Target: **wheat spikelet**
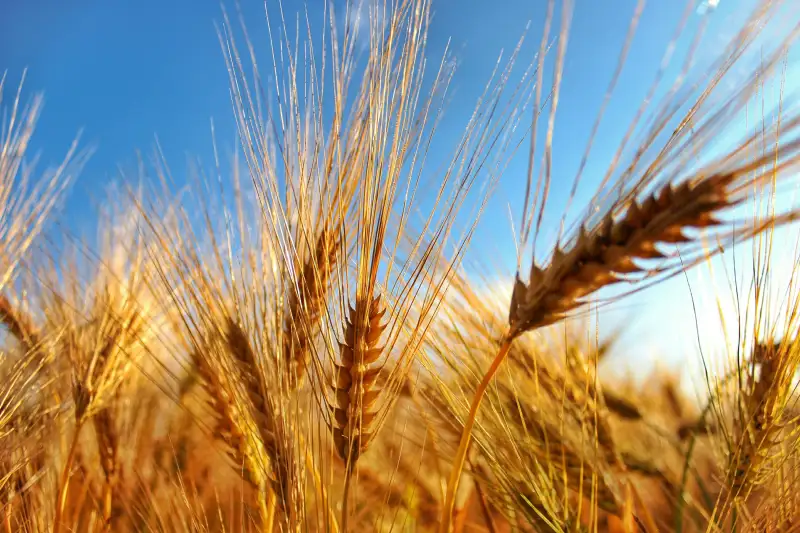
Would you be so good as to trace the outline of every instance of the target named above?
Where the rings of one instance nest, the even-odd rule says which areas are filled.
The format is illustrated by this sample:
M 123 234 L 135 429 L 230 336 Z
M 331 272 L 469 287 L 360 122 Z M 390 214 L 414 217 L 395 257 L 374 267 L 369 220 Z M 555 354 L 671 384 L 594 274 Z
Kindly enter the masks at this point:
M 372 409 L 379 393 L 373 388 L 382 368 L 374 366 L 383 353 L 383 347 L 377 346 L 386 327 L 382 321 L 386 310 L 379 295 L 366 305 L 359 301 L 351 309 L 345 325 L 344 339 L 340 346 L 340 361 L 335 368 L 335 384 L 334 391 L 335 405 L 331 406 L 334 421 L 333 434 L 335 448 L 340 457 L 349 465 L 353 465 L 370 443 L 375 431 L 373 424 L 377 413 Z

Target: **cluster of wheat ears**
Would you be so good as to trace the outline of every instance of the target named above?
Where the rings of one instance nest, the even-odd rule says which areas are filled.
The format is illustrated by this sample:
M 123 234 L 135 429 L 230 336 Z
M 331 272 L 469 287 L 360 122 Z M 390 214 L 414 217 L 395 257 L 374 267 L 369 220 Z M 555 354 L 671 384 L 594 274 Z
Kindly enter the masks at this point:
M 99 240 L 76 239 L 67 230 L 42 230 L 88 154 L 73 146 L 63 163 L 37 179 L 24 159 L 42 99 L 23 107 L 20 91 L 10 101 L 0 139 L 0 318 L 5 330 L 0 353 L 0 528 L 1 532 L 478 531 L 796 531 L 800 526 L 800 439 L 795 388 L 800 346 L 795 333 L 800 297 L 790 278 L 779 321 L 768 305 L 773 231 L 800 216 L 800 207 L 742 210 L 786 190 L 800 162 L 800 115 L 782 91 L 774 112 L 764 110 L 756 131 L 726 145 L 751 101 L 764 108 L 766 81 L 786 73 L 786 52 L 800 29 L 781 2 L 758 2 L 748 21 L 700 76 L 691 69 L 704 26 L 699 24 L 683 59 L 672 58 L 695 10 L 689 1 L 664 61 L 586 209 L 542 251 L 551 186 L 553 134 L 572 6 L 550 1 L 538 52 L 527 68 L 515 68 L 525 41 L 497 69 L 450 151 L 443 158 L 438 127 L 454 70 L 449 58 L 429 66 L 423 56 L 431 13 L 430 0 L 399 0 L 371 5 L 366 23 L 351 24 L 355 9 L 337 13 L 327 4 L 324 32 L 306 23 L 307 40 L 293 42 L 277 30 L 271 71 L 262 78 L 250 40 L 241 55 L 227 14 L 218 31 L 228 69 L 239 143 L 228 172 L 215 151 L 214 173 L 200 172 L 178 189 L 162 156 L 142 164 L 142 179 L 111 191 L 99 208 Z M 681 273 L 746 240 L 755 243 L 750 287 L 737 287 L 739 338 L 730 348 L 724 372 L 706 375 L 707 393 L 700 403 L 687 397 L 674 377 L 661 373 L 641 384 L 599 378 L 605 354 L 624 347 L 585 331 L 600 306 Z M 516 279 L 499 293 L 465 270 L 464 255 L 481 213 L 508 163 L 528 136 L 530 147 L 525 201 L 514 236 L 519 251 Z M 643 5 L 638 3 L 607 96 L 611 97 L 634 37 Z M 601 109 L 571 189 L 570 208 L 603 113 Z M 749 74 L 740 68 L 756 42 L 761 56 Z M 677 62 L 673 83 L 662 83 Z

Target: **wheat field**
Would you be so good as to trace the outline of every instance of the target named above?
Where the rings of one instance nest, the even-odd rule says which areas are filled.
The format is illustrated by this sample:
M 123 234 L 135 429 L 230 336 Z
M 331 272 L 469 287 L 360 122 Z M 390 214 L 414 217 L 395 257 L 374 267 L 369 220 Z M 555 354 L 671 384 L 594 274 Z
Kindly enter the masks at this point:
M 790 1 L 761 0 L 703 73 L 692 69 L 695 45 L 676 58 L 674 42 L 664 43 L 664 62 L 645 101 L 631 103 L 635 117 L 600 177 L 584 173 L 602 108 L 575 177 L 553 175 L 553 137 L 573 2 L 549 0 L 543 35 L 528 35 L 500 62 L 447 153 L 441 153 L 439 127 L 456 72 L 450 59 L 424 55 L 435 0 L 380 0 L 370 5 L 366 22 L 336 24 L 360 13 L 345 7 L 323 32 L 308 30 L 303 44 L 282 40 L 279 55 L 261 56 L 241 29 L 250 23 L 223 11 L 218 33 L 227 68 L 238 150 L 230 165 L 215 151 L 213 173 L 199 172 L 180 188 L 160 152 L 142 163 L 142 173 L 110 190 L 97 210 L 97 239 L 78 239 L 61 228 L 59 206 L 91 154 L 77 140 L 59 165 L 39 173 L 26 156 L 42 106 L 41 96 L 27 100 L 4 76 L 0 85 L 0 323 L 0 529 L 3 533 L 363 531 L 501 532 L 520 531 L 649 532 L 800 532 L 800 408 L 797 397 L 800 247 L 777 236 L 800 216 L 800 204 L 787 202 L 800 166 L 800 101 L 787 76 L 789 51 L 800 30 L 800 13 Z M 599 331 L 595 317 L 633 294 L 695 269 L 719 268 L 735 245 L 753 251 L 744 266 L 753 281 L 733 289 L 737 312 L 724 318 L 733 338 L 694 396 L 675 374 L 658 370 L 645 380 L 629 380 L 603 372 L 611 353 L 631 356 L 617 331 Z M 529 163 L 519 191 L 523 210 L 513 214 L 516 276 L 494 284 L 490 254 L 475 236 L 483 212 L 511 160 L 524 155 Z M 792 276 L 778 291 L 778 313 L 770 305 L 778 258 L 788 259 Z M 618 61 L 623 69 L 644 2 L 639 1 Z M 741 130 L 739 118 L 755 104 L 755 126 Z M 555 187 L 571 190 L 566 205 L 552 206 Z M 674 39 L 699 39 L 683 20 Z M 562 213 L 560 227 L 550 227 L 547 208 Z M 782 87 L 774 102 L 765 95 L 768 82 Z M 528 48 L 537 52 L 528 64 L 519 57 Z M 714 334 L 698 323 L 698 340 Z

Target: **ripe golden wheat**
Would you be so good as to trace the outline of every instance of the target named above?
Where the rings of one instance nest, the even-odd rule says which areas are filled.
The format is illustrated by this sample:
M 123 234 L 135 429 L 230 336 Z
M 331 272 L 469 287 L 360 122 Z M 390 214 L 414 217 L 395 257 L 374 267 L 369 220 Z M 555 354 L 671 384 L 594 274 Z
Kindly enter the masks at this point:
M 778 251 L 770 239 L 800 214 L 796 205 L 777 212 L 769 197 L 787 189 L 800 164 L 800 115 L 788 98 L 750 134 L 719 149 L 717 140 L 739 135 L 738 118 L 776 76 L 800 26 L 766 35 L 771 20 L 787 16 L 788 3 L 761 1 L 705 75 L 693 77 L 694 42 L 674 83 L 649 116 L 648 103 L 663 79 L 664 65 L 582 214 L 566 226 L 592 141 L 587 145 L 555 242 L 541 253 L 551 186 L 553 131 L 573 3 L 564 0 L 555 39 L 555 0 L 549 2 L 538 56 L 515 77 L 524 40 L 495 71 L 449 153 L 437 145 L 455 64 L 448 55 L 432 70 L 424 53 L 434 5 L 428 0 L 369 3 L 366 24 L 351 7 L 341 14 L 327 3 L 325 32 L 307 27 L 296 43 L 278 36 L 268 76 L 262 75 L 243 23 L 246 54 L 240 54 L 236 30 L 225 13 L 219 34 L 228 70 L 240 151 L 213 195 L 201 173 L 176 196 L 162 155 L 143 165 L 158 177 L 126 188 L 125 202 L 111 194 L 99 213 L 99 242 L 41 235 L 60 196 L 86 156 L 72 147 L 64 161 L 35 185 L 24 159 L 41 101 L 22 109 L 18 92 L 0 135 L 0 319 L 7 333 L 0 344 L 0 527 L 2 533 L 76 532 L 471 531 L 794 531 L 800 523 L 800 444 L 797 380 L 800 295 L 794 277 L 779 291 L 784 317 L 771 315 L 768 294 Z M 605 374 L 613 354 L 626 352 L 627 326 L 609 333 L 592 331 L 595 311 L 688 270 L 745 241 L 754 242 L 752 284 L 736 293 L 738 332 L 719 375 L 706 375 L 707 394 L 696 402 L 674 377 L 659 371 L 640 384 Z M 528 135 L 530 163 L 517 247 L 532 263 L 500 292 L 463 268 L 475 229 L 505 167 Z M 625 63 L 644 4 L 637 3 L 617 70 Z M 732 75 L 760 42 L 761 60 L 746 77 Z M 537 160 L 539 117 L 549 108 L 543 152 Z M 742 214 L 766 198 L 764 217 Z M 479 242 L 470 267 L 489 257 Z M 552 61 L 553 80 L 545 87 L 544 72 Z M 216 176 L 226 173 L 215 149 Z M 270 32 L 276 14 L 266 5 Z

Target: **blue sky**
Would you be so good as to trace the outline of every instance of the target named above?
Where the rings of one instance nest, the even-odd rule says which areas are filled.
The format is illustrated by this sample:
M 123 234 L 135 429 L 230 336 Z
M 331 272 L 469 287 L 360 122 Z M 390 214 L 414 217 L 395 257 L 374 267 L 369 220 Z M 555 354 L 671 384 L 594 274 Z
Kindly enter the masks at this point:
M 134 163 L 136 150 L 150 151 L 157 135 L 172 166 L 182 164 L 187 153 L 203 157 L 211 150 L 210 119 L 214 118 L 220 141 L 233 140 L 232 114 L 228 93 L 228 78 L 213 23 L 222 19 L 218 0 L 151 0 L 66 3 L 55 0 L 35 0 L 28 2 L 0 2 L 0 69 L 8 70 L 8 87 L 13 87 L 27 67 L 26 94 L 44 90 L 47 101 L 35 140 L 35 148 L 42 148 L 45 158 L 57 159 L 80 128 L 84 131 L 84 141 L 98 148 L 72 195 L 71 202 L 82 202 L 86 193 L 93 193 L 117 174 L 117 166 Z M 456 95 L 446 112 L 453 117 L 470 112 L 502 49 L 511 50 L 530 19 L 532 23 L 522 60 L 529 61 L 537 49 L 546 3 L 517 0 L 501 2 L 438 0 L 434 3 L 435 18 L 430 33 L 428 56 L 439 58 L 449 37 L 460 65 L 455 82 Z M 589 1 L 575 13 L 559 118 L 561 130 L 570 130 L 579 124 L 585 137 L 617 57 L 635 1 L 620 0 L 613 11 Z M 648 7 L 641 25 L 648 33 L 632 53 L 630 72 L 617 97 L 622 101 L 643 91 L 650 79 L 641 75 L 637 65 L 654 66 L 684 6 L 660 1 Z M 241 0 L 248 26 L 256 42 L 266 43 L 262 1 Z M 517 180 L 508 178 L 503 187 L 504 201 L 517 194 Z M 583 137 L 559 144 L 570 151 L 581 152 Z M 288 0 L 283 3 L 286 14 L 299 11 L 304 3 Z M 309 12 L 321 16 L 322 0 L 308 0 Z M 264 47 L 258 53 L 263 63 L 269 62 L 269 51 Z
M 185 173 L 188 154 L 211 163 L 211 118 L 223 148 L 234 143 L 234 123 L 228 92 L 228 77 L 213 22 L 221 20 L 221 6 L 217 0 L 148 0 L 63 2 L 59 0 L 30 0 L 26 2 L 0 1 L 0 69 L 8 72 L 7 87 L 14 87 L 27 67 L 25 95 L 44 90 L 46 101 L 33 148 L 43 152 L 43 162 L 58 160 L 81 128 L 84 142 L 96 146 L 96 152 L 72 190 L 64 212 L 69 226 L 78 230 L 91 228 L 93 216 L 85 203 L 102 199 L 103 187 L 119 176 L 119 169 L 135 170 L 136 151 L 151 152 L 156 135 L 176 176 Z M 567 53 L 554 145 L 554 206 L 562 206 L 622 46 L 636 0 L 615 0 L 607 2 L 579 1 L 574 15 Z M 538 47 L 546 6 L 545 0 L 436 0 L 427 52 L 432 61 L 440 57 L 448 40 L 459 63 L 447 116 L 456 119 L 470 114 L 501 50 L 511 51 L 530 20 L 531 25 L 519 65 L 531 61 Z M 652 0 L 646 6 L 630 55 L 598 136 L 586 171 L 583 192 L 590 193 L 592 182 L 601 176 L 629 121 L 647 91 L 666 46 L 686 5 L 682 1 Z M 694 340 L 685 338 L 693 330 L 685 279 L 658 291 L 650 291 L 615 307 L 617 315 L 638 321 L 641 333 L 634 340 L 652 353 L 681 352 L 673 344 L 678 331 L 690 350 Z M 526 161 L 525 149 L 505 173 L 474 240 L 497 261 L 490 264 L 514 271 L 514 248 L 508 213 L 520 217 Z M 722 0 L 714 11 L 700 60 L 709 60 L 744 16 L 751 1 Z M 269 63 L 262 1 L 240 0 L 262 63 Z M 323 0 L 307 0 L 309 11 L 319 26 Z M 285 0 L 284 9 L 288 15 L 302 9 L 303 2 Z M 457 132 L 457 126 L 446 123 L 440 132 L 446 141 Z M 663 322 L 664 308 L 675 317 L 668 325 Z M 688 33 L 699 23 L 699 15 L 693 15 Z

